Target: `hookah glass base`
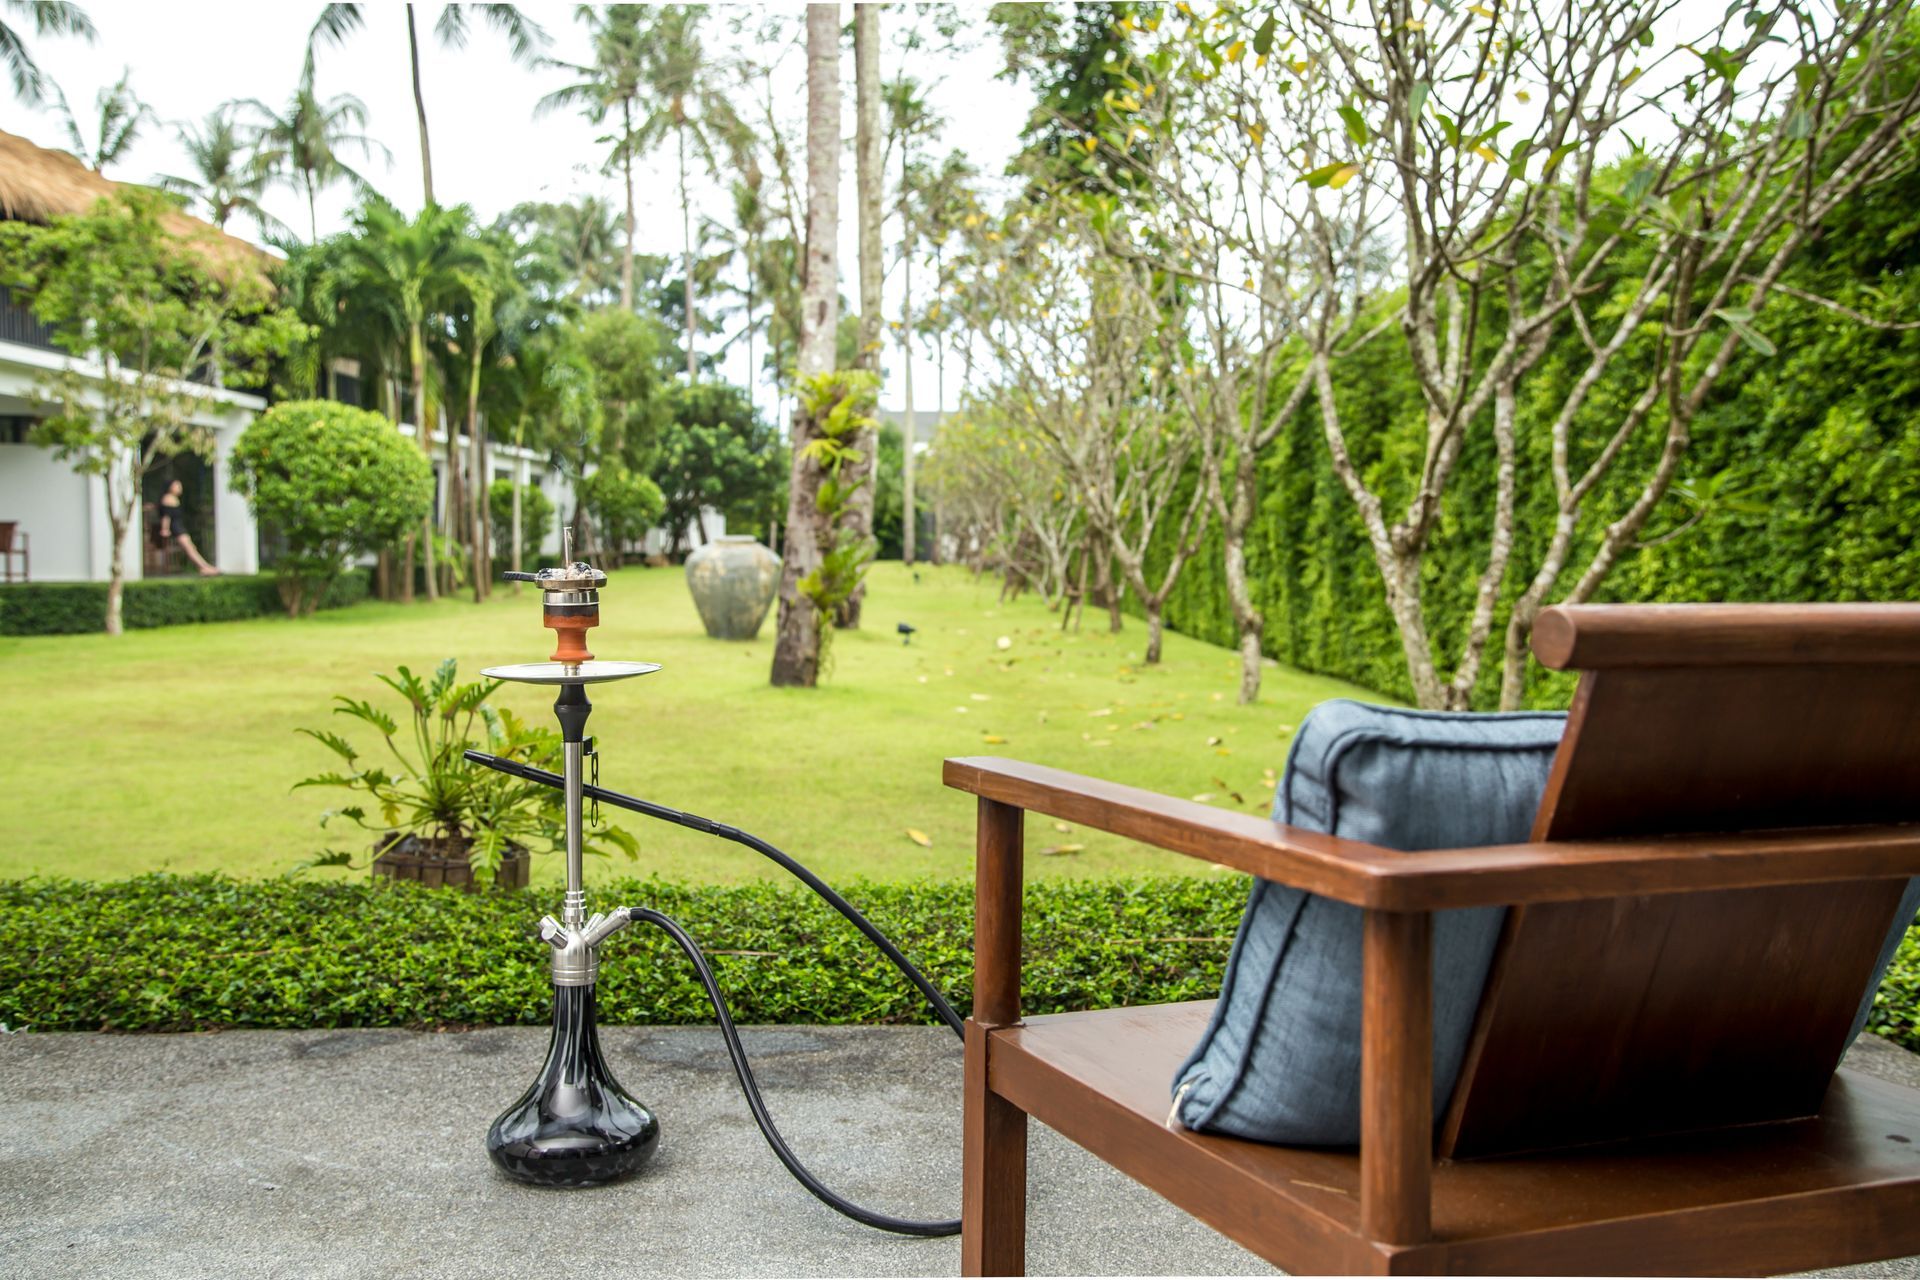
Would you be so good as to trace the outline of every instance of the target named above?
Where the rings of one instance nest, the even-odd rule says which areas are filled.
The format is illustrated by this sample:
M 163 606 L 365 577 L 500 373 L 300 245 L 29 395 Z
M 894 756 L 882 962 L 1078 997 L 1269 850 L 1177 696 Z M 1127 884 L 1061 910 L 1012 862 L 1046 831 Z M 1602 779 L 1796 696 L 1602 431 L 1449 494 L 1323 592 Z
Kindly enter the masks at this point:
M 597 1035 L 594 986 L 555 986 L 552 1037 L 545 1063 L 533 1085 L 492 1123 L 485 1144 L 493 1163 L 510 1178 L 536 1185 L 576 1187 L 607 1183 L 632 1175 L 651 1161 L 659 1142 L 659 1123 L 650 1111 L 621 1088 L 603 1059 Z

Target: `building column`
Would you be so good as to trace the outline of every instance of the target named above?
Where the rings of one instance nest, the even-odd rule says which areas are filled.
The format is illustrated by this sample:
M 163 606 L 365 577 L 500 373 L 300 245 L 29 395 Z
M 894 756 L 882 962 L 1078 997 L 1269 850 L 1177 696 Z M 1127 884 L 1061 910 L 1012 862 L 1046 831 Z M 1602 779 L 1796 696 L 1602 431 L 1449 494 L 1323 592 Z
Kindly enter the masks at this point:
M 224 574 L 249 575 L 259 572 L 259 542 L 256 522 L 247 500 L 232 488 L 230 461 L 233 447 L 247 422 L 228 422 L 215 430 L 215 453 L 211 467 L 214 487 L 213 508 L 215 527 L 215 564 Z

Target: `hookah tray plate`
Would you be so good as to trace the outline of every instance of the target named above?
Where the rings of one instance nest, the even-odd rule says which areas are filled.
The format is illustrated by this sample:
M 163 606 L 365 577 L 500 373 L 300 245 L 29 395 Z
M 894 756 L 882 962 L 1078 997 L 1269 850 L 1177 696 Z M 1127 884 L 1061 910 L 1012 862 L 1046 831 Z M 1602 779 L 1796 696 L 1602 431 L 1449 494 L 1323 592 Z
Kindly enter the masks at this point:
M 582 684 L 603 682 L 645 675 L 660 670 L 659 664 L 601 660 L 590 660 L 581 663 L 541 662 L 514 664 L 484 668 L 481 674 L 487 678 L 543 685 Z

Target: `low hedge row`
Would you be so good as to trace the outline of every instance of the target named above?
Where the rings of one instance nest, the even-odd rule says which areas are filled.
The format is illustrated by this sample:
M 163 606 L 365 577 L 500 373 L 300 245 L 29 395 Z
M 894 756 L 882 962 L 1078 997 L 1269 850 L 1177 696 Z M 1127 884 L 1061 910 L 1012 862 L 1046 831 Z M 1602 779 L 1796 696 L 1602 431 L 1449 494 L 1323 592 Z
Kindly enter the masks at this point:
M 148 579 L 125 583 L 122 607 L 124 624 L 129 628 L 149 628 L 191 623 L 229 621 L 285 613 L 274 574 Z M 0 587 L 0 635 L 28 636 L 98 632 L 104 627 L 108 584 L 101 582 L 18 583 Z M 354 568 L 338 577 L 322 601 L 321 608 L 334 608 L 363 601 L 370 592 L 370 572 Z
M 551 905 L 551 892 L 463 894 L 402 884 L 155 874 L 121 882 L 0 881 L 0 1024 L 43 1030 L 174 1031 L 231 1028 L 435 1027 L 543 1023 L 547 1017 L 546 953 L 533 924 Z M 1246 892 L 1244 879 L 1138 878 L 1032 883 L 1025 896 L 1025 1007 L 1034 1013 L 1202 998 L 1215 994 Z M 652 905 L 681 921 L 710 955 L 736 1018 L 745 1023 L 894 1023 L 932 1020 L 914 992 L 854 930 L 809 893 L 775 884 L 711 886 L 632 879 L 599 887 L 597 901 Z M 855 882 L 847 893 L 963 1012 L 971 1003 L 971 884 Z M 662 934 L 642 926 L 613 939 L 599 986 L 602 1018 L 614 1024 L 708 1023 L 712 1014 L 688 964 Z M 1869 1029 L 1920 1052 L 1920 925 L 1909 933 L 1875 1006 Z

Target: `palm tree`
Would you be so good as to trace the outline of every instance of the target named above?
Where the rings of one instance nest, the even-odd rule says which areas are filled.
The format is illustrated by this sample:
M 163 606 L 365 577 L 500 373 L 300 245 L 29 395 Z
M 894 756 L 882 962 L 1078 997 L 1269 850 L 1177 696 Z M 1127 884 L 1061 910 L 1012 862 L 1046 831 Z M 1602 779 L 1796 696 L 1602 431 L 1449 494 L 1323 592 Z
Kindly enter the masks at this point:
M 99 91 L 95 99 L 96 117 L 91 127 L 91 136 L 83 132 L 63 93 L 55 89 L 55 102 L 74 155 L 96 173 L 103 173 L 106 167 L 124 158 L 145 126 L 157 118 L 150 107 L 139 101 L 130 84 L 130 68 L 126 68 L 114 84 Z
M 430 319 L 444 316 L 459 291 L 461 273 L 479 268 L 483 256 L 469 232 L 473 218 L 465 205 L 446 210 L 431 204 L 410 220 L 385 199 L 370 195 L 356 218 L 348 253 L 351 287 L 370 291 L 395 317 L 406 344 L 406 364 L 411 376 L 415 434 L 424 454 L 431 458 L 432 446 L 427 409 L 427 327 Z M 423 551 L 429 600 L 438 598 L 432 542 L 432 514 L 427 515 Z M 448 462 L 443 491 L 452 484 L 455 444 L 450 431 L 447 440 Z M 412 598 L 411 554 L 409 550 L 403 585 L 403 599 Z
M 287 228 L 263 208 L 260 201 L 273 175 L 266 154 L 254 147 L 235 119 L 237 103 L 229 102 L 208 113 L 199 127 L 184 122 L 177 126 L 178 137 L 194 171 L 186 176 L 162 175 L 156 180 L 162 188 L 200 202 L 212 224 L 223 229 L 234 214 L 243 213 L 254 221 L 263 235 L 285 234 Z
M 20 28 L 0 16 L 0 59 L 4 61 L 12 80 L 15 96 L 27 107 L 47 106 L 50 90 L 57 95 L 58 91 L 46 78 L 31 55 Z M 46 0 L 6 0 L 0 13 L 29 21 L 36 36 L 74 35 L 91 44 L 98 34 L 84 11 L 76 4 L 50 2 Z
M 716 144 L 737 133 L 740 126 L 735 111 L 715 86 L 719 80 L 709 70 L 698 29 L 707 16 L 707 5 L 662 5 L 653 9 L 643 37 L 643 88 L 647 115 L 638 132 L 638 147 L 647 152 L 671 135 L 675 144 L 683 233 L 683 276 L 687 374 L 690 381 L 696 377 L 693 220 L 688 180 L 690 146 L 709 174 L 717 173 Z
M 636 124 L 647 61 L 643 35 L 646 6 L 627 4 L 595 8 L 583 5 L 576 11 L 592 37 L 593 60 L 581 65 L 550 59 L 543 64 L 572 73 L 577 81 L 542 97 L 536 109 L 541 114 L 563 107 L 579 110 L 597 128 L 618 114 L 618 130 L 598 139 L 611 145 L 607 166 L 620 170 L 625 194 L 625 238 L 620 281 L 620 307 L 632 311 L 634 303 L 635 214 L 633 164 L 641 148 Z
M 541 26 L 511 4 L 454 4 L 443 5 L 433 28 L 442 47 L 464 49 L 470 34 L 470 19 L 475 13 L 507 38 L 513 60 L 524 66 L 537 66 L 549 39 Z M 432 178 L 428 124 L 420 71 L 419 42 L 413 3 L 405 5 L 413 90 L 418 120 L 425 205 L 436 204 Z M 337 44 L 364 25 L 364 6 L 356 3 L 332 3 L 324 6 L 309 35 L 306 68 L 310 78 L 317 41 Z
M 616 297 L 620 276 L 620 251 L 614 211 L 602 197 L 587 194 L 571 202 L 527 202 L 512 208 L 498 223 L 523 247 L 523 255 L 533 253 L 550 261 L 557 277 L 548 283 L 572 302 L 587 306 L 598 306 Z
M 368 111 L 359 98 L 345 93 L 322 101 L 316 91 L 310 61 L 284 111 L 278 112 L 257 99 L 248 99 L 242 104 L 259 114 L 257 138 L 262 163 L 303 190 L 310 211 L 310 241 L 317 239 L 316 193 L 342 179 L 370 191 L 369 182 L 342 158 L 342 152 L 351 149 L 369 157 L 377 152 L 390 161 L 388 148 L 361 131 L 368 124 Z

